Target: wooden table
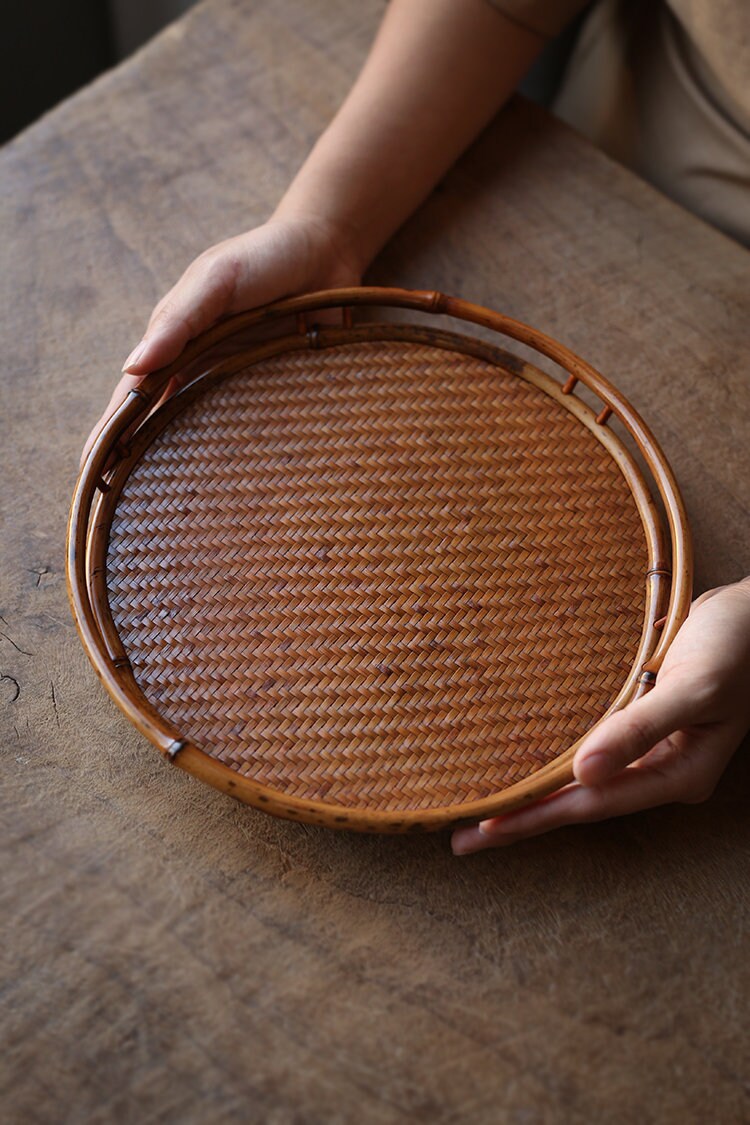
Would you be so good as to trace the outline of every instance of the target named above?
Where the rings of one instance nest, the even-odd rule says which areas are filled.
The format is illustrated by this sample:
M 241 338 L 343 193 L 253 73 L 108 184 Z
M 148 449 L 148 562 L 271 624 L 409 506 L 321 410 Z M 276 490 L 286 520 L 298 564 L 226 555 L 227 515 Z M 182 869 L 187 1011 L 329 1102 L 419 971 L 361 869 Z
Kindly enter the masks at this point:
M 504 850 L 455 861 L 445 837 L 383 838 L 338 834 L 277 821 L 237 804 L 164 764 L 105 697 L 82 651 L 68 613 L 63 570 L 65 523 L 80 448 L 154 303 L 197 252 L 264 219 L 342 97 L 366 51 L 382 5 L 338 0 L 208 0 L 127 63 L 60 107 L 6 148 L 0 157 L 3 194 L 3 511 L 0 642 L 4 771 L 5 909 L 2 1088 L 8 1122 L 431 1122 L 736 1122 L 750 1114 L 746 1041 L 749 774 L 746 754 L 738 753 L 709 803 L 658 809 L 613 822 L 568 829 Z M 613 378 L 647 415 L 676 469 L 693 519 L 700 586 L 736 579 L 750 567 L 747 324 L 750 261 L 744 250 L 667 201 L 537 109 L 518 101 L 500 116 L 382 255 L 370 274 L 373 282 L 441 289 L 501 309 L 559 337 Z

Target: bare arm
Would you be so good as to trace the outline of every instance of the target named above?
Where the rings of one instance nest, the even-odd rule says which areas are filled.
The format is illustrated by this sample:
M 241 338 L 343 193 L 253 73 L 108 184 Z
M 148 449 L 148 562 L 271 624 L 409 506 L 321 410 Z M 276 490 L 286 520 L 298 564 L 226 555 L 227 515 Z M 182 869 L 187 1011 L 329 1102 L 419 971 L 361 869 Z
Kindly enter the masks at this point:
M 542 38 L 509 21 L 485 0 L 392 0 L 366 64 L 337 116 L 321 137 L 276 211 L 276 217 L 310 215 L 322 220 L 346 242 L 363 270 L 390 236 L 429 193 L 435 184 L 508 98 L 544 43 Z
M 313 149 L 268 223 L 209 249 L 191 264 L 173 289 L 157 304 L 142 342 L 129 357 L 124 370 L 140 376 L 175 359 L 189 339 L 222 317 L 291 294 L 329 285 L 355 284 L 372 258 L 506 100 L 543 44 L 543 39 L 511 22 L 484 0 L 392 0 L 364 68 L 340 110 Z M 119 386 L 107 412 L 124 396 Z

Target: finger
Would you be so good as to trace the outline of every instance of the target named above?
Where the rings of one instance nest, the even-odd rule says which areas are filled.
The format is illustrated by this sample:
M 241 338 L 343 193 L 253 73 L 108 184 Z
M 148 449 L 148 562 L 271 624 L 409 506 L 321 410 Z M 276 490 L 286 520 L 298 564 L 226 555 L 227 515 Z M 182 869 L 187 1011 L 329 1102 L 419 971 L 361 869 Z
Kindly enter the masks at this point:
M 598 785 L 644 755 L 665 738 L 699 720 L 701 703 L 695 693 L 689 690 L 689 683 L 680 686 L 668 681 L 658 682 L 651 692 L 605 719 L 584 741 L 574 757 L 573 769 L 576 780 L 585 786 Z
M 656 806 L 679 799 L 675 794 L 675 782 L 668 773 L 644 766 L 624 769 L 603 786 L 589 787 L 574 783 L 535 803 L 505 816 L 484 821 L 478 826 L 455 830 L 452 839 L 453 852 L 457 855 L 468 854 L 491 847 L 511 844 L 521 839 L 536 836 L 567 824 L 595 822 Z
M 195 261 L 176 284 L 157 305 L 152 313 L 146 333 L 124 364 L 122 371 L 142 376 L 171 362 L 181 353 L 188 341 L 210 327 L 231 308 L 233 302 L 237 268 L 236 262 L 231 257 L 221 258 L 204 255 Z
M 602 785 L 590 787 L 573 782 L 547 797 L 500 817 L 491 818 L 472 828 L 457 830 L 452 838 L 455 854 L 463 854 L 537 835 L 568 824 L 599 821 L 671 802 L 698 803 L 708 799 L 745 733 L 744 724 L 733 722 L 680 734 L 657 745 L 649 756 L 629 766 Z
M 729 588 L 728 585 L 723 585 L 703 592 L 702 594 L 695 598 L 690 607 L 689 613 L 692 613 L 700 606 L 704 604 L 723 591 Z

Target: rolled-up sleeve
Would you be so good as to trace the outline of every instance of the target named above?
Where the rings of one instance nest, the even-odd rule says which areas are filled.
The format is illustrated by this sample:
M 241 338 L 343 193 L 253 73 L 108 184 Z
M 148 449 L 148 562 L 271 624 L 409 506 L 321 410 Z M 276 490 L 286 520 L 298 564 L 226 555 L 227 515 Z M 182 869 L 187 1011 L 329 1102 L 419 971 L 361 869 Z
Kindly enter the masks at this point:
M 581 12 L 587 5 L 588 0 L 486 0 L 490 5 L 514 22 L 536 33 L 546 37 L 553 37 L 559 34 L 573 18 Z

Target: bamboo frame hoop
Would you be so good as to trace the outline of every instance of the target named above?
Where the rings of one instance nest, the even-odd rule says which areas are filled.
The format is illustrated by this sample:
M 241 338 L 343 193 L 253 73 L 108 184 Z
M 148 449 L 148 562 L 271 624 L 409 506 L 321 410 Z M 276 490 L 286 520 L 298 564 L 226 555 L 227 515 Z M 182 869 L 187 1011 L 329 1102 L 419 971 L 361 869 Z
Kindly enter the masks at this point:
M 114 702 L 168 761 L 255 808 L 308 823 L 374 832 L 424 831 L 472 823 L 536 799 L 571 781 L 574 751 L 593 725 L 649 689 L 689 608 L 692 589 L 692 552 L 685 510 L 673 473 L 647 424 L 614 386 L 578 356 L 536 329 L 471 303 L 434 292 L 364 287 L 306 294 L 223 321 L 191 343 L 176 362 L 146 377 L 103 426 L 82 468 L 72 501 L 68 533 L 68 588 L 76 625 L 90 660 Z M 407 309 L 430 315 L 420 324 L 353 322 L 354 310 Z M 509 337 L 554 362 L 559 378 L 504 350 Z M 562 742 L 545 755 L 523 744 L 527 734 L 541 739 L 561 715 Z M 318 326 L 307 321 L 328 308 L 342 310 L 342 325 Z M 608 423 L 617 417 L 639 451 L 642 467 Z M 184 383 L 179 392 L 157 406 L 175 375 Z M 178 571 L 188 584 L 175 602 L 171 582 Z M 559 539 L 567 571 L 549 562 Z M 595 410 L 576 393 L 580 384 L 597 397 Z M 461 334 L 444 328 L 445 316 L 464 323 Z M 517 428 L 502 435 L 501 407 Z M 585 552 L 603 561 L 592 578 Z M 492 343 L 472 332 L 474 325 L 494 333 Z M 536 640 L 528 622 L 545 621 Z M 590 708 L 581 730 L 580 700 Z M 618 613 L 610 627 L 599 618 Z

